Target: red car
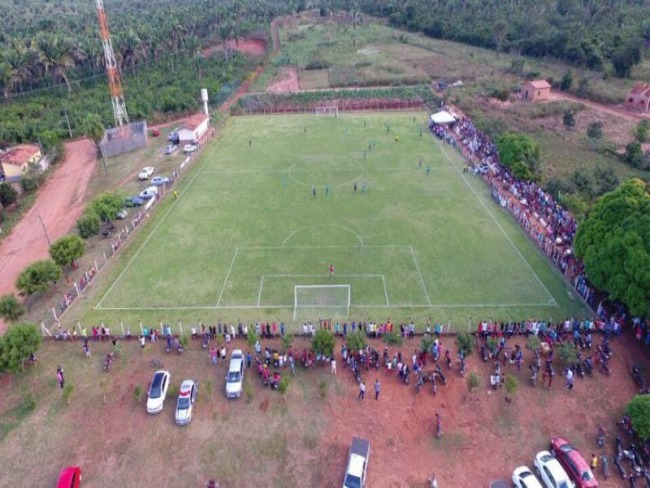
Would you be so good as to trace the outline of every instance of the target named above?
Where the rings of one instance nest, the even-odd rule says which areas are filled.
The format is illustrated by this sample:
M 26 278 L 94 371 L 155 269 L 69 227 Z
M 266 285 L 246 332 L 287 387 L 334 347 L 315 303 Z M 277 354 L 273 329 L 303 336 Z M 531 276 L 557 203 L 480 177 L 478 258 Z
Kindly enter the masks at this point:
M 62 470 L 58 481 L 57 488 L 79 488 L 81 480 L 81 469 L 77 466 L 69 466 Z
M 564 468 L 572 480 L 575 482 L 576 488 L 598 488 L 599 485 L 589 465 L 580 453 L 569 442 L 562 438 L 556 437 L 551 440 L 550 451 L 558 460 Z

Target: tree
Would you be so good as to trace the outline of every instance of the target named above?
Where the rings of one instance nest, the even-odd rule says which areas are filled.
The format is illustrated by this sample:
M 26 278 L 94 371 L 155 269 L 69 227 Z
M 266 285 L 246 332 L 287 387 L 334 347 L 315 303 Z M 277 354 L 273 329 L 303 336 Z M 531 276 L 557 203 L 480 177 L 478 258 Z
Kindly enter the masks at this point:
M 611 59 L 614 70 L 615 76 L 621 78 L 630 78 L 632 67 L 641 62 L 641 50 L 636 40 L 631 40 L 620 45 L 612 52 Z
M 48 290 L 51 284 L 59 280 L 62 274 L 61 269 L 55 262 L 49 259 L 34 262 L 22 271 L 16 282 L 16 288 L 28 295 L 38 292 L 43 292 Z
M 582 77 L 579 81 L 578 87 L 576 93 L 578 96 L 583 98 L 587 97 L 588 93 L 589 93 L 590 83 L 589 79 L 586 77 Z
M 569 130 L 571 130 L 575 125 L 575 118 L 574 114 L 572 110 L 567 110 L 564 112 L 563 119 L 563 123 L 565 127 Z
M 122 209 L 122 205 L 125 199 L 117 192 L 106 192 L 94 198 L 90 203 L 89 210 L 93 211 L 98 215 L 102 222 L 109 222 L 116 219 L 118 214 Z
M 536 172 L 539 165 L 540 149 L 537 142 L 525 134 L 506 132 L 498 139 L 496 144 L 502 163 L 512 170 L 513 175 L 518 178 L 525 180 L 534 180 L 536 177 Z
M 460 354 L 466 356 L 472 352 L 474 345 L 474 341 L 472 337 L 469 333 L 465 332 L 459 332 L 456 339 L 456 344 L 458 348 Z
M 626 150 L 623 158 L 625 163 L 635 168 L 642 168 L 644 161 L 643 154 L 641 144 L 638 142 L 631 142 L 626 146 Z
M 567 366 L 571 365 L 575 363 L 577 359 L 577 350 L 575 346 L 570 342 L 562 342 L 558 349 L 558 358 Z
M 561 91 L 566 91 L 570 90 L 571 87 L 573 82 L 573 74 L 571 70 L 569 69 L 565 74 L 561 80 L 559 86 Z
M 346 345 L 350 351 L 359 351 L 366 347 L 367 343 L 367 339 L 365 333 L 361 330 L 357 330 L 354 332 L 348 333 L 346 337 Z
M 15 321 L 26 312 L 24 307 L 13 294 L 6 294 L 0 298 L 0 317 L 2 317 L 8 321 Z
M 630 417 L 633 428 L 640 438 L 644 441 L 650 439 L 650 395 L 637 395 L 627 404 L 626 411 Z
M 322 356 L 331 357 L 333 353 L 335 342 L 335 338 L 332 332 L 325 329 L 320 329 L 316 331 L 312 340 L 312 347 L 315 353 Z
M 101 224 L 101 220 L 95 211 L 89 210 L 80 217 L 77 222 L 77 230 L 82 239 L 87 239 L 98 234 L 100 229 Z
M 0 183 L 0 203 L 4 208 L 13 204 L 17 201 L 18 193 L 11 184 L 4 182 Z
M 574 246 L 576 255 L 583 260 L 588 278 L 598 288 L 608 292 L 613 300 L 619 300 L 627 305 L 632 314 L 640 316 L 650 316 L 650 302 L 647 298 L 650 294 L 650 198 L 644 182 L 638 179 L 631 179 L 621 184 L 616 190 L 601 197 L 578 228 Z
M 501 50 L 503 43 L 506 38 L 508 31 L 509 27 L 507 21 L 504 19 L 500 19 L 494 23 L 492 31 L 494 36 L 496 47 L 496 51 L 497 59 L 499 58 L 499 54 Z
M 68 235 L 59 239 L 52 244 L 49 249 L 49 253 L 56 264 L 63 268 L 66 266 L 70 265 L 84 254 L 85 250 L 85 243 L 78 235 Z
M 82 130 L 85 135 L 89 138 L 97 145 L 101 142 L 105 131 L 105 128 L 100 116 L 94 113 L 90 113 L 83 119 L 82 124 Z
M 603 123 L 600 121 L 595 121 L 590 123 L 589 123 L 587 131 L 587 136 L 592 139 L 601 139 L 603 134 Z
M 6 371 L 14 373 L 19 371 L 24 371 L 24 364 L 29 358 L 31 354 L 35 354 L 42 342 L 42 337 L 35 325 L 27 323 L 11 325 L 0 339 L 0 371 Z

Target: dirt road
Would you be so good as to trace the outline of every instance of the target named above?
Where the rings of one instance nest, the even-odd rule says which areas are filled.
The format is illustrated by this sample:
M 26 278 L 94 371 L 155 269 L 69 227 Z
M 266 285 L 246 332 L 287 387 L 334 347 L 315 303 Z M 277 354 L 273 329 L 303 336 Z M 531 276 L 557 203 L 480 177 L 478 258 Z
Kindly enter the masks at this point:
M 0 245 L 0 295 L 13 292 L 16 279 L 22 270 L 34 261 L 48 257 L 48 238 L 52 242 L 69 232 L 83 211 L 83 199 L 89 181 L 96 167 L 96 152 L 94 144 L 87 138 L 66 143 L 66 158 L 58 164 L 44 186 L 40 190 L 34 205 L 14 228 L 11 233 Z M 4 332 L 5 326 L 0 320 L 0 332 Z

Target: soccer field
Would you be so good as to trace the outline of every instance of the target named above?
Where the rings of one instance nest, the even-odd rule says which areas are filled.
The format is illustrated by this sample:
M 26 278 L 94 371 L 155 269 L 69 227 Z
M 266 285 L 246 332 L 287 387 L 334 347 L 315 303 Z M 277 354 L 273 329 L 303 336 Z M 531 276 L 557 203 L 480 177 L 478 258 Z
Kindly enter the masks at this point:
M 332 318 L 366 320 L 430 320 L 463 329 L 480 318 L 512 319 L 582 317 L 587 311 L 506 213 L 493 202 L 484 183 L 475 176 L 462 173 L 463 162 L 452 147 L 442 144 L 426 130 L 426 113 L 400 113 L 342 114 L 338 117 L 309 115 L 232 117 L 219 138 L 204 150 L 199 160 L 177 189 L 180 198 L 165 201 L 140 234 L 100 278 L 84 301 L 83 320 L 111 323 L 194 321 L 283 320 L 290 323 L 302 319 Z M 297 303 L 314 306 L 296 310 L 295 286 L 303 286 Z

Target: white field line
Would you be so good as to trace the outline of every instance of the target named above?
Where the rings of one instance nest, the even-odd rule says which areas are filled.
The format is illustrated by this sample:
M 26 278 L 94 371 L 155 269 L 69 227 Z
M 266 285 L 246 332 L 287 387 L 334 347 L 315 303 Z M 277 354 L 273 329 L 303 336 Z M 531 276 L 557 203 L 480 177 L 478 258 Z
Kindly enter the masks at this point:
M 238 254 L 240 248 L 238 247 L 237 247 L 233 256 L 228 272 L 226 276 L 219 296 L 216 307 L 218 308 L 220 304 L 231 273 Z
M 331 249 L 354 248 L 365 249 L 372 248 L 381 249 L 400 248 L 409 249 L 410 245 L 357 245 L 359 246 L 351 245 L 281 245 L 279 246 L 247 246 L 237 247 L 237 249 L 242 251 L 251 250 L 274 250 L 297 249 Z
M 436 136 L 435 139 L 437 143 L 445 155 L 450 161 L 463 181 L 472 192 L 493 221 L 521 259 L 537 281 L 545 291 L 551 300 L 556 300 L 528 262 L 518 248 L 507 234 L 487 205 L 464 176 L 440 142 Z
M 427 301 L 428 305 L 431 305 L 431 301 L 429 296 L 428 291 L 424 282 L 423 276 L 417 260 L 413 248 L 410 244 L 409 248 L 418 272 L 419 276 L 420 283 L 425 294 Z
M 486 303 L 470 304 L 404 304 L 382 305 L 373 304 L 367 305 L 363 304 L 351 305 L 351 308 L 368 309 L 376 308 L 383 309 L 429 309 L 433 308 L 444 309 L 479 308 L 530 307 L 557 307 L 557 304 L 541 303 Z M 167 310 L 197 310 L 201 309 L 212 310 L 247 310 L 270 309 L 294 309 L 294 304 L 286 305 L 235 305 L 213 306 L 181 306 L 159 307 L 108 307 L 100 309 L 103 311 L 144 311 Z
M 262 275 L 261 280 L 260 278 L 259 294 L 258 292 L 257 304 L 258 308 L 260 305 L 261 297 L 262 293 L 263 285 L 265 275 Z
M 385 276 L 382 274 L 381 276 L 383 284 L 385 300 L 386 300 L 386 306 L 390 306 L 387 290 Z
M 175 207 L 185 193 L 191 186 L 200 173 L 198 170 L 180 194 L 178 199 L 175 199 L 167 211 L 162 217 L 140 247 L 129 261 L 125 267 L 99 301 L 95 307 L 95 309 L 100 309 L 103 301 L 107 297 L 123 276 L 128 270 L 144 248 L 155 234 L 159 228 L 166 220 L 168 216 Z

